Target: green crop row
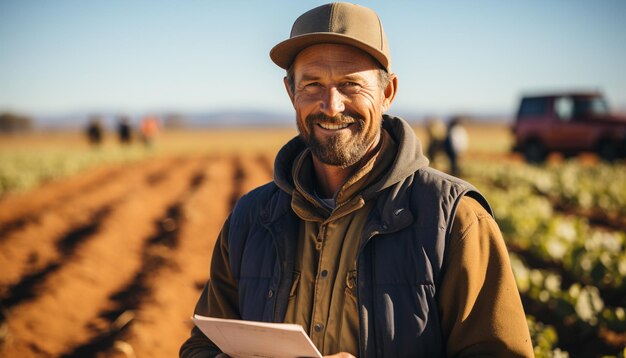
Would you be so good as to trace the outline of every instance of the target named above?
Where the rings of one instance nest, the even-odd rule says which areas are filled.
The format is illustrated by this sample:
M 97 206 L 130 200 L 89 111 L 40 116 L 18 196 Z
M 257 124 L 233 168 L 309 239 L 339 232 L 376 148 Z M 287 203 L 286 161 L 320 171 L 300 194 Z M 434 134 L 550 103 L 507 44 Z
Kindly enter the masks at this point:
M 620 165 L 598 164 L 594 166 L 583 165 L 575 161 L 569 161 L 562 164 L 539 167 L 516 163 L 501 163 L 469 162 L 463 167 L 467 177 L 483 183 L 487 186 L 493 186 L 503 188 L 509 188 L 521 186 L 530 187 L 533 191 L 546 197 L 564 208 L 569 208 L 587 212 L 602 212 L 609 216 L 617 217 L 626 213 L 626 167 Z
M 562 321 L 564 326 L 575 326 L 579 332 L 590 332 L 599 337 L 600 330 L 606 330 L 622 336 L 626 330 L 626 312 L 623 307 L 608 307 L 601 296 L 599 288 L 626 293 L 626 233 L 622 230 L 614 230 L 591 225 L 586 214 L 598 214 L 620 225 L 626 212 L 626 184 L 624 167 L 604 165 L 592 167 L 569 162 L 561 165 L 547 167 L 532 167 L 521 164 L 468 164 L 464 167 L 467 178 L 479 188 L 489 200 L 508 246 L 532 259 L 533 264 L 541 268 L 531 268 L 514 254 L 510 255 L 519 291 L 536 306 L 543 307 L 553 313 L 555 318 Z M 557 333 L 553 327 L 547 326 L 532 317 L 528 317 L 536 357 L 566 357 L 569 353 L 558 350 Z M 564 287 L 560 272 L 576 282 Z M 625 351 L 617 355 L 623 358 Z
M 565 322 L 569 322 L 578 325 L 583 329 L 603 327 L 616 332 L 626 332 L 626 310 L 622 307 L 607 307 L 599 294 L 597 287 L 591 286 L 583 286 L 577 283 L 573 284 L 565 290 L 561 287 L 561 276 L 548 270 L 534 269 L 528 267 L 521 258 L 511 253 L 511 262 L 517 285 L 521 293 L 536 301 L 548 306 L 557 316 Z
M 590 227 L 586 218 L 567 216 L 554 213 L 549 201 L 545 198 L 532 193 L 528 187 L 515 186 L 508 189 L 491 189 L 485 193 L 493 206 L 496 218 L 507 244 L 530 252 L 536 257 L 548 262 L 560 265 L 580 282 L 597 286 L 618 289 L 626 289 L 626 233 L 619 231 L 604 230 Z
M 557 347 L 558 343 L 558 336 L 557 332 L 553 326 L 545 324 L 539 321 L 537 321 L 535 317 L 531 315 L 527 315 L 527 321 L 530 333 L 534 348 L 535 357 L 540 358 L 565 358 L 569 357 L 569 354 Z
M 600 327 L 616 332 L 622 333 L 626 331 L 626 310 L 622 307 L 607 307 L 598 293 L 598 288 L 591 286 L 582 286 L 576 283 L 564 290 L 561 286 L 561 279 L 559 275 L 547 270 L 533 269 L 529 268 L 520 258 L 513 254 L 511 258 L 511 263 L 517 284 L 520 292 L 535 301 L 547 307 L 561 320 L 581 331 L 588 332 L 598 335 Z M 538 336 L 532 325 L 528 324 L 531 332 L 536 350 L 543 349 L 549 352 L 558 344 L 558 336 L 549 331 L 545 332 Z
M 122 147 L 112 146 L 99 148 L 84 148 L 79 150 L 65 149 L 57 149 L 42 151 L 16 151 L 0 153 L 0 196 L 8 192 L 21 191 L 32 188 L 44 182 L 75 174 L 81 171 L 107 163 L 135 161 L 146 158 L 152 154 L 149 150 L 138 146 L 130 147 Z

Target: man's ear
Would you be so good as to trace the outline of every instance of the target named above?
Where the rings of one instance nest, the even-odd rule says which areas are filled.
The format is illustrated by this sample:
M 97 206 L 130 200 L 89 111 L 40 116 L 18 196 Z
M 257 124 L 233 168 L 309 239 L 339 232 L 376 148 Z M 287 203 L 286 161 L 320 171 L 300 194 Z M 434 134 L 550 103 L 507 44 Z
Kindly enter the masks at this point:
M 290 84 L 286 76 L 283 79 L 284 85 L 291 101 L 292 105 L 294 105 L 294 94 L 292 93 L 292 89 Z
M 384 97 L 383 104 L 383 112 L 387 110 L 388 110 L 395 98 L 397 92 L 398 86 L 398 79 L 396 75 L 392 73 L 391 78 L 388 84 L 383 93 Z

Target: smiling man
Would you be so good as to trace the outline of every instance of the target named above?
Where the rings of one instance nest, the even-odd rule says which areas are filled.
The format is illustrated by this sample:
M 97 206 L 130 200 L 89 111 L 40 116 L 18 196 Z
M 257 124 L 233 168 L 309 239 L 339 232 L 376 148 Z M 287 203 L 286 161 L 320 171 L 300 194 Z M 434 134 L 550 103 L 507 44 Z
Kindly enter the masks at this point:
M 534 356 L 528 330 L 504 243 L 485 198 L 470 184 L 429 168 L 418 139 L 405 120 L 383 114 L 390 108 L 398 88 L 397 76 L 391 72 L 390 52 L 379 17 L 369 8 L 345 3 L 334 3 L 314 8 L 296 19 L 289 38 L 272 48 L 270 58 L 287 72 L 284 83 L 295 110 L 299 136 L 287 143 L 276 156 L 273 182 L 256 189 L 241 198 L 224 225 L 212 257 L 210 278 L 195 308 L 195 313 L 214 317 L 301 324 L 322 354 L 349 357 Z M 211 357 L 221 353 L 196 327 L 180 349 L 182 357 Z
M 365 161 L 371 158 L 377 151 L 381 136 L 382 113 L 393 101 L 397 79 L 382 69 L 372 57 L 353 47 L 337 44 L 321 44 L 308 47 L 300 52 L 295 59 L 289 76 L 285 78 L 285 85 L 295 109 L 300 137 L 311 152 L 313 163 L 319 183 L 319 189 L 327 198 L 331 198 L 344 181 Z

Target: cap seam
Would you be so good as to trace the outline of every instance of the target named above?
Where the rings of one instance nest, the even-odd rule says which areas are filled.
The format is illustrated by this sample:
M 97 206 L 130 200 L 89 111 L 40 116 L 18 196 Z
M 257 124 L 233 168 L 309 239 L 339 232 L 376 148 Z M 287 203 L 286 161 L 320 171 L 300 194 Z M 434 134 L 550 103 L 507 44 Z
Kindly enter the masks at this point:
M 379 24 L 379 29 L 380 47 L 380 51 L 384 51 L 384 46 L 383 41 L 384 41 L 383 37 L 382 22 L 380 18 L 380 17 L 377 16 L 377 17 Z
M 334 21 L 334 18 L 335 8 L 337 5 L 337 3 L 332 3 L 331 6 L 330 17 L 327 30 L 328 32 L 332 32 L 332 25 Z

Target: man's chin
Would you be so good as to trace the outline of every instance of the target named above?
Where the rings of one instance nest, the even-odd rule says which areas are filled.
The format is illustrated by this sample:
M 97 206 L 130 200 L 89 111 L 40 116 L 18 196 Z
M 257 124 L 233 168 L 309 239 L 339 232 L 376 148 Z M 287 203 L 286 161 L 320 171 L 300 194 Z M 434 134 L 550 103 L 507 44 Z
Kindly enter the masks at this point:
M 339 167 L 343 168 L 351 166 L 359 161 L 362 156 L 357 153 L 349 153 L 345 151 L 346 146 L 342 146 L 336 147 L 335 145 L 334 149 L 315 147 L 309 147 L 312 153 L 318 160 L 327 165 Z

